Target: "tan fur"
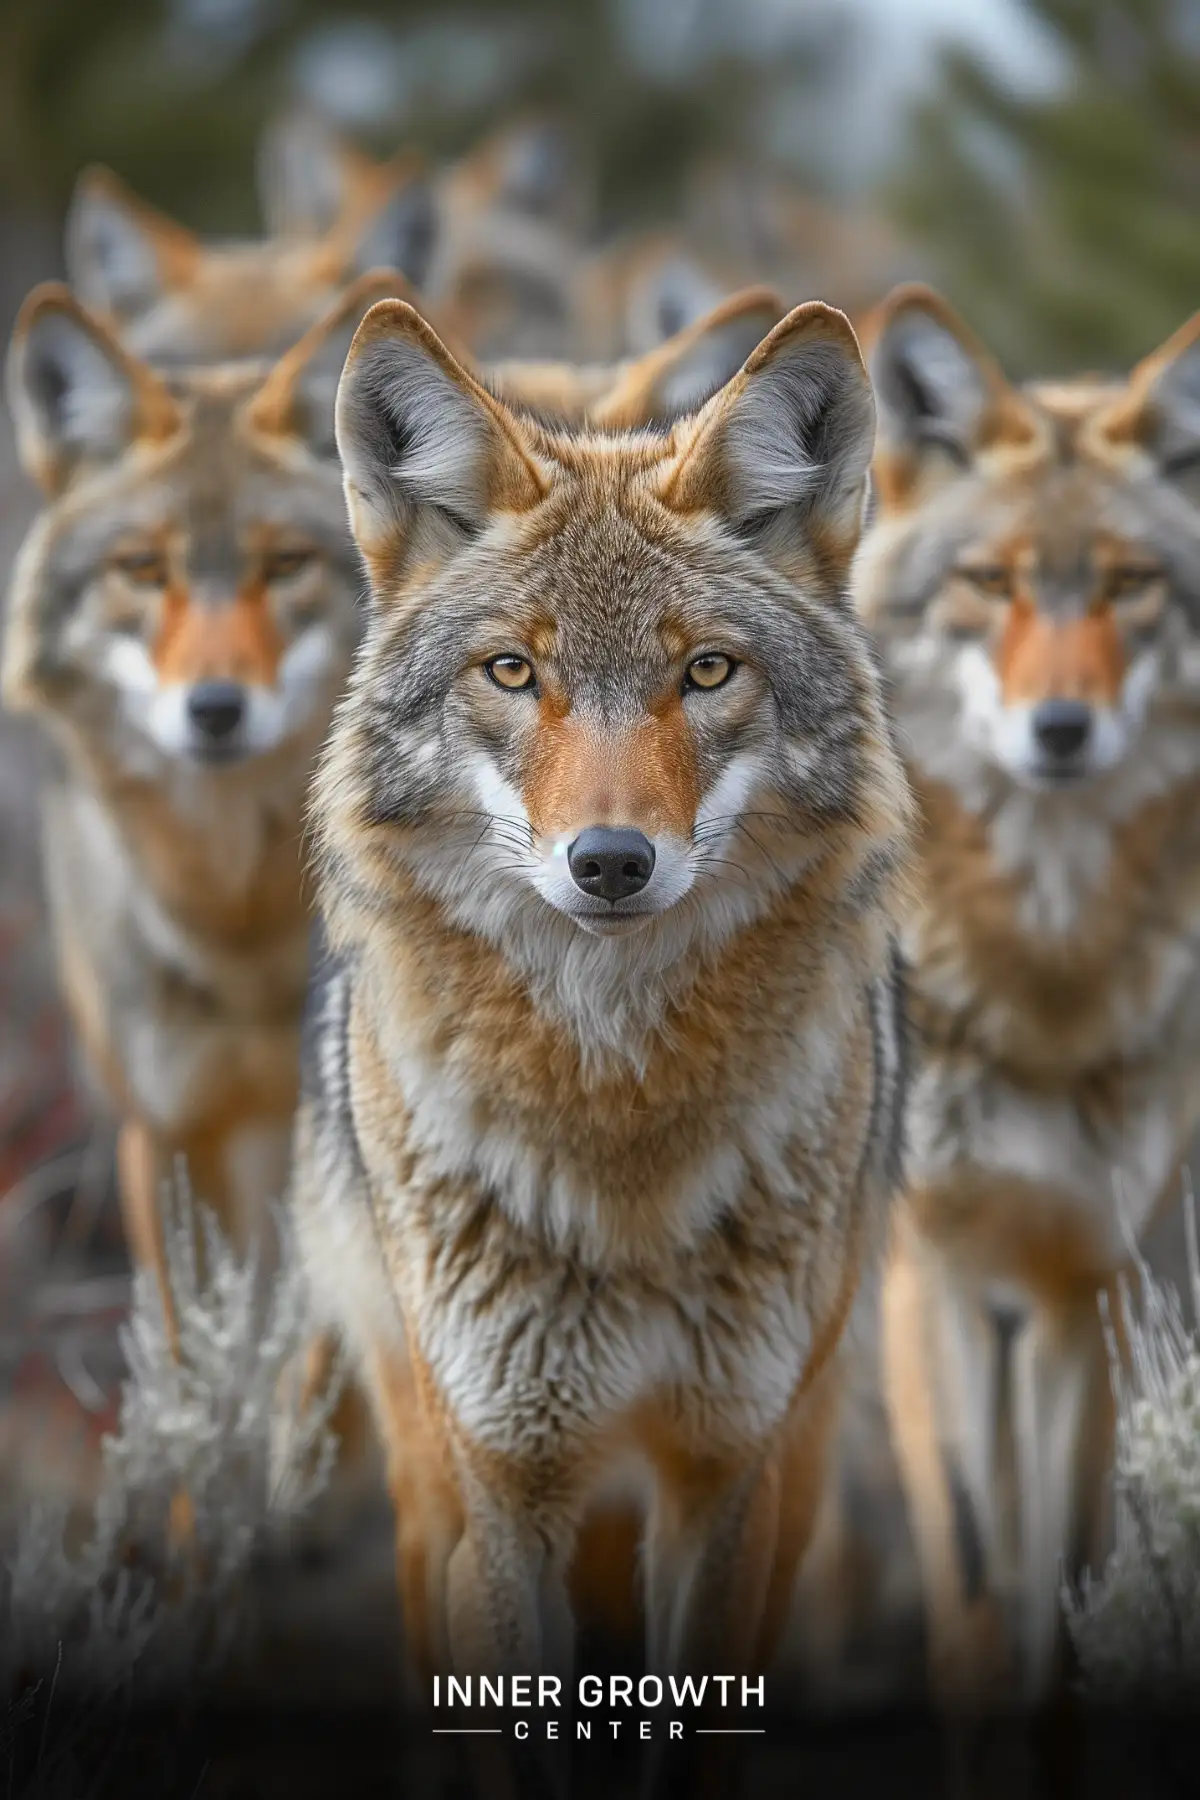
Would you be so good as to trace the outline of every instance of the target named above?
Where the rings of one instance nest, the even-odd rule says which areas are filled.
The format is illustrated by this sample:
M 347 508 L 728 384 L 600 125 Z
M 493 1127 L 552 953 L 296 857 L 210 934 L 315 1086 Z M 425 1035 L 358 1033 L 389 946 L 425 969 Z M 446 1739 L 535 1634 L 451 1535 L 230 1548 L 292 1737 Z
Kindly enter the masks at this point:
M 756 286 L 735 293 L 677 333 L 642 354 L 612 363 L 586 364 L 502 360 L 488 367 L 489 380 L 502 396 L 566 424 L 589 425 L 609 431 L 630 430 L 666 422 L 684 410 L 675 394 L 693 380 L 701 398 L 709 370 L 721 372 L 713 386 L 721 385 L 784 314 L 786 308 L 772 289 Z
M 1031 702 L 1053 697 L 1114 702 L 1126 671 L 1126 660 L 1116 625 L 1108 609 L 1063 626 L 1056 626 L 1037 616 L 1032 605 L 1017 598 L 1014 602 L 1010 619 L 1000 646 L 998 672 L 1006 701 Z
M 298 1029 L 308 962 L 309 908 L 302 881 L 301 806 L 309 768 L 355 642 L 357 580 L 341 508 L 337 464 L 317 460 L 283 408 L 260 405 L 265 390 L 281 402 L 284 384 L 262 367 L 206 370 L 170 381 L 137 362 L 60 287 L 32 294 L 17 324 L 9 371 L 23 454 L 48 497 L 16 564 L 2 663 L 6 702 L 39 715 L 57 748 L 57 769 L 44 798 L 45 860 L 64 996 L 93 1072 L 121 1121 L 118 1174 L 131 1255 L 157 1274 L 175 1334 L 163 1252 L 162 1191 L 181 1175 L 239 1244 L 261 1231 L 268 1203 L 282 1193 L 298 1079 Z M 292 725 L 274 746 L 216 771 L 159 747 L 125 711 L 216 679 L 274 697 L 310 622 L 320 654 L 298 691 Z M 36 365 L 47 332 L 88 344 L 135 397 L 124 440 L 63 448 L 39 413 Z M 381 289 L 377 277 L 359 285 L 288 361 L 293 399 L 312 362 Z M 279 581 L 274 573 L 281 550 L 301 565 Z M 120 673 L 134 657 L 141 675 L 131 690 Z M 64 609 L 62 583 L 75 584 Z
M 295 341 L 334 304 L 342 289 L 354 278 L 354 233 L 365 221 L 368 196 L 357 193 L 345 217 L 321 240 L 282 238 L 214 246 L 136 197 L 114 173 L 98 166 L 83 172 L 76 189 L 77 207 L 102 201 L 130 219 L 145 243 L 157 290 L 152 306 L 129 316 L 119 309 L 105 318 L 110 328 L 124 335 L 135 351 L 172 360 L 205 361 L 278 354 L 284 346 Z M 393 191 L 388 182 L 407 182 L 414 172 L 406 165 L 382 176 L 371 197 L 381 205 Z
M 748 553 L 722 525 L 760 475 L 736 459 L 755 404 L 797 359 L 831 372 L 839 427 L 862 446 L 861 366 L 846 321 L 816 306 L 789 315 L 701 412 L 657 433 L 571 432 L 518 416 L 459 366 L 411 308 L 384 303 L 363 321 L 343 377 L 338 419 L 352 520 L 373 580 L 370 646 L 325 757 L 313 799 L 324 913 L 334 955 L 314 999 L 292 1195 L 321 1306 L 361 1359 L 393 1477 L 401 1584 L 419 1670 L 567 1670 L 572 1650 L 567 1575 L 587 1513 L 631 1465 L 652 1491 L 643 1553 L 650 1667 L 703 1671 L 760 1669 L 779 1634 L 817 1505 L 831 1421 L 834 1357 L 887 1187 L 891 1031 L 877 1010 L 900 893 L 906 798 L 870 667 L 835 591 L 854 544 L 831 524 L 857 478 L 812 507 L 829 560 L 806 562 L 805 527 L 779 524 L 771 553 Z M 607 822 L 688 843 L 720 785 L 706 731 L 750 731 L 774 712 L 753 650 L 711 715 L 680 696 L 688 659 L 723 642 L 711 596 L 759 583 L 795 630 L 813 631 L 861 724 L 847 746 L 855 797 L 812 819 L 781 765 L 759 772 L 735 804 L 776 810 L 770 840 L 739 839 L 737 874 L 671 903 L 643 938 L 588 939 L 531 885 L 510 890 L 535 926 L 526 940 L 455 913 L 422 860 L 453 844 L 455 809 L 437 838 L 422 823 L 500 732 L 521 731 L 495 775 L 538 846 Z M 598 1042 L 563 982 L 572 957 L 658 939 L 679 945 L 652 987 L 634 969 L 612 990 L 630 1025 Z M 420 634 L 440 616 L 454 619 L 456 750 L 439 759 L 398 709 L 433 705 Z M 407 821 L 369 787 L 380 729 L 410 751 L 433 796 Z M 485 678 L 476 645 L 515 643 L 538 670 L 537 692 L 505 695 Z M 425 432 L 414 450 L 374 449 L 369 408 L 383 383 Z M 462 539 L 413 497 L 437 480 L 478 535 Z M 630 715 L 601 717 L 587 696 L 623 679 L 643 695 Z M 518 831 L 505 822 L 496 850 L 515 853 Z M 641 618 L 645 649 L 631 651 L 632 619 Z M 798 589 L 775 563 L 809 571 Z
M 877 459 L 879 515 L 858 563 L 858 601 L 889 663 L 923 819 L 921 901 L 910 923 L 911 1005 L 918 1054 L 910 1116 L 911 1169 L 884 1287 L 886 1394 L 926 1590 L 934 1683 L 948 1703 L 988 1706 L 1017 1692 L 1041 1700 L 1057 1667 L 1058 1557 L 1072 1578 L 1100 1552 L 1106 1528 L 1113 1418 L 1099 1300 L 1112 1304 L 1135 1238 L 1176 1194 L 1179 1164 L 1198 1116 L 1200 1045 L 1193 943 L 1200 912 L 1200 709 L 1185 672 L 1196 664 L 1185 605 L 1200 566 L 1200 532 L 1146 451 L 1150 420 L 1142 370 L 1126 385 L 1088 380 L 1016 390 L 939 298 L 909 287 L 891 297 L 871 326 L 878 380 L 909 326 L 945 332 L 929 391 L 962 351 L 944 415 L 960 438 L 954 458 L 885 425 Z M 970 708 L 986 705 L 997 719 L 1044 700 L 1087 702 L 1126 734 L 1111 764 L 1061 792 L 1029 790 L 997 760 L 1004 738 L 982 739 Z M 1005 1458 L 1015 1453 L 1017 1542 L 1002 1503 Z M 1196 336 L 1194 324 L 1149 364 L 1157 377 Z

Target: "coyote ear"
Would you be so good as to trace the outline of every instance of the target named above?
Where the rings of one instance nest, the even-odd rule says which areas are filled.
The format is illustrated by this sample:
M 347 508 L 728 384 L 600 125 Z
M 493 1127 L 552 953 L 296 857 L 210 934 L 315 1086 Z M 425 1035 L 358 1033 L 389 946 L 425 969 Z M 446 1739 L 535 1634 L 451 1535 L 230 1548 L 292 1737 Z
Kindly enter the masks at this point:
M 723 297 L 722 290 L 692 257 L 681 251 L 660 258 L 633 283 L 626 306 L 625 329 L 628 343 L 636 354 L 644 353 L 685 330 L 717 306 Z
M 338 384 L 358 326 L 373 304 L 388 298 L 412 300 L 414 296 L 403 276 L 391 270 L 374 270 L 359 278 L 275 365 L 249 406 L 248 419 L 252 427 L 267 434 L 297 438 L 317 457 L 336 459 L 335 406 Z
M 914 283 L 895 290 L 886 298 L 867 327 L 872 340 L 868 358 L 878 402 L 880 439 L 904 444 L 941 446 L 963 459 L 968 455 L 1000 372 L 939 295 Z
M 69 281 L 88 305 L 126 322 L 143 314 L 170 288 L 186 285 L 193 276 L 202 250 L 198 238 L 137 198 L 107 169 L 93 166 L 78 178 L 68 212 L 65 236 L 65 252 Z
M 62 283 L 45 283 L 28 295 L 16 322 L 6 365 L 7 395 L 23 466 L 49 495 L 59 493 L 79 463 L 113 461 L 138 438 L 164 438 L 179 425 L 178 410 L 163 382 L 149 369 L 128 355 L 99 321 L 91 317 Z
M 311 109 L 297 108 L 280 115 L 266 127 L 260 139 L 256 161 L 256 182 L 264 221 L 270 235 L 321 237 L 334 228 L 345 206 L 348 149 L 330 123 Z
M 765 553 L 786 562 L 799 543 L 818 540 L 823 554 L 847 566 L 861 531 L 874 432 L 874 411 L 870 387 L 853 330 L 844 314 L 819 302 L 810 302 L 793 309 L 765 338 L 735 377 L 702 409 L 669 477 L 662 498 L 677 510 L 717 509 L 737 530 L 759 542 Z
M 379 268 L 394 268 L 402 271 L 414 288 L 420 289 L 427 281 L 437 241 L 437 211 L 432 187 L 427 177 L 410 173 L 396 184 L 383 202 L 374 208 L 358 229 L 352 254 L 354 267 L 361 271 Z
M 737 293 L 654 351 L 619 370 L 611 388 L 588 412 L 590 422 L 610 429 L 669 423 L 699 408 L 736 374 L 756 347 L 784 315 L 785 308 L 777 295 L 763 286 Z
M 564 120 L 543 115 L 520 120 L 498 139 L 495 149 L 497 160 L 497 183 L 494 199 L 500 206 L 571 230 L 578 229 L 587 203 L 588 173 L 580 146 Z
M 1153 458 L 1163 476 L 1180 482 L 1192 496 L 1200 500 L 1200 311 L 1183 324 L 1158 350 L 1137 366 L 1130 378 L 1128 392 L 1102 420 L 1105 435 L 1116 441 L 1132 441 Z
M 920 477 L 935 480 L 968 467 L 979 451 L 1003 441 L 1019 444 L 1036 436 L 1036 426 L 998 364 L 940 296 L 920 284 L 905 284 L 893 290 L 865 323 L 864 333 L 879 415 L 879 490 L 882 503 L 909 491 Z
M 355 336 L 336 396 L 336 437 L 343 465 L 346 496 L 355 538 L 379 586 L 399 567 L 414 525 L 421 520 L 443 530 L 443 545 L 480 530 L 492 511 L 525 511 L 544 494 L 544 480 L 513 416 L 459 363 L 411 304 L 386 299 L 368 311 Z

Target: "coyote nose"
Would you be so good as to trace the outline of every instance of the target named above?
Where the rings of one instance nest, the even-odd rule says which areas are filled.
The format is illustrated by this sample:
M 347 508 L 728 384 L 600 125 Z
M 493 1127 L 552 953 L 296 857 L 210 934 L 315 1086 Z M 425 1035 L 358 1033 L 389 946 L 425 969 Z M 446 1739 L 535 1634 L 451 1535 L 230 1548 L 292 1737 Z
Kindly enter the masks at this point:
M 581 832 L 568 848 L 567 859 L 572 879 L 582 892 L 614 902 L 640 892 L 649 882 L 655 863 L 655 850 L 649 840 L 638 830 L 591 827 Z
M 1056 699 L 1043 702 L 1035 708 L 1032 721 L 1034 734 L 1040 749 L 1050 757 L 1060 762 L 1074 758 L 1083 748 L 1091 730 L 1091 710 L 1087 704 L 1073 700 Z
M 224 680 L 213 680 L 199 683 L 193 687 L 188 697 L 188 715 L 197 732 L 214 741 L 223 740 L 232 734 L 241 722 L 245 707 L 244 692 L 237 683 Z

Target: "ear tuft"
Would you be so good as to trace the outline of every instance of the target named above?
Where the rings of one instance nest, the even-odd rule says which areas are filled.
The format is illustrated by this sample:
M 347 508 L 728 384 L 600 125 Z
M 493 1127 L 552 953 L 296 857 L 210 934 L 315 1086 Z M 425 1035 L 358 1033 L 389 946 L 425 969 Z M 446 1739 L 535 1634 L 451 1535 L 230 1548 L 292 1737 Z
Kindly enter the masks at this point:
M 590 210 L 589 171 L 579 143 L 564 119 L 548 116 L 535 116 L 515 122 L 496 142 L 497 178 L 494 200 L 504 209 L 530 216 L 574 234 L 584 230 Z
M 916 283 L 902 285 L 890 293 L 867 321 L 864 331 L 879 410 L 880 449 L 911 453 L 917 460 L 933 450 L 945 453 L 958 467 L 965 467 L 980 450 L 1001 440 L 1016 445 L 1037 437 L 1036 427 L 1018 393 L 1010 385 L 997 362 L 936 292 Z
M 1190 493 L 1200 494 L 1200 311 L 1183 324 L 1156 352 L 1142 361 L 1131 375 L 1127 392 L 1100 422 L 1104 434 L 1115 440 L 1133 440 L 1154 459 L 1164 477 L 1185 480 Z
M 321 237 L 333 229 L 345 207 L 347 150 L 338 133 L 327 120 L 309 108 L 294 108 L 267 125 L 260 140 L 256 160 L 256 180 L 264 221 L 270 235 Z
M 707 314 L 644 357 L 617 370 L 611 388 L 588 412 L 591 423 L 610 429 L 669 423 L 699 409 L 708 399 L 733 378 L 759 344 L 784 315 L 785 309 L 777 294 L 762 286 L 732 295 Z
M 450 523 L 459 533 L 479 531 L 492 507 L 515 509 L 536 503 L 542 491 L 539 475 L 512 416 L 453 356 L 418 312 L 408 303 L 385 299 L 371 308 L 356 332 L 337 393 L 336 432 L 353 528 L 361 550 L 372 567 L 400 555 L 412 525 L 422 516 Z
M 150 370 L 130 357 L 101 323 L 90 315 L 62 283 L 45 283 L 27 297 L 15 325 L 7 362 L 7 393 L 23 466 L 50 495 L 59 492 L 80 463 L 111 461 L 123 453 L 137 436 L 166 437 L 178 425 L 178 411 L 165 386 Z
M 753 352 L 740 372 L 700 413 L 695 433 L 670 478 L 664 499 L 679 509 L 714 507 L 739 531 L 753 533 L 767 552 L 786 559 L 799 540 L 820 541 L 826 553 L 848 562 L 861 530 L 874 430 L 874 410 L 870 388 L 852 327 L 843 314 L 819 302 L 808 302 L 789 313 Z
M 65 232 L 65 254 L 70 283 L 89 306 L 126 322 L 141 316 L 159 300 L 166 288 L 186 281 L 199 256 L 199 241 L 190 233 L 134 196 L 110 170 L 94 165 L 78 178 L 69 208 Z
M 269 435 L 298 438 L 317 458 L 336 458 L 335 407 L 338 383 L 359 324 L 372 306 L 384 299 L 415 301 L 415 295 L 403 276 L 392 270 L 370 270 L 347 288 L 335 305 L 277 362 L 248 408 L 248 420 L 253 428 Z
M 359 230 L 353 252 L 356 269 L 393 268 L 401 271 L 418 290 L 427 283 L 437 241 L 437 211 L 432 187 L 427 177 L 409 173 L 371 213 Z
M 626 307 L 625 328 L 629 344 L 635 354 L 643 353 L 686 330 L 715 308 L 723 298 L 722 289 L 692 256 L 682 251 L 674 251 L 662 257 L 633 283 Z

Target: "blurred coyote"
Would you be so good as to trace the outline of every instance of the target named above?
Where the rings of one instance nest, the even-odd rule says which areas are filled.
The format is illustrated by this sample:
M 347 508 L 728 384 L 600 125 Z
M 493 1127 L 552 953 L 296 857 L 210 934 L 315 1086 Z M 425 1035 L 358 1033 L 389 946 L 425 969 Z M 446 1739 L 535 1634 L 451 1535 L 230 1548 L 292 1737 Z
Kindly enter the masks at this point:
M 133 195 L 112 172 L 98 167 L 84 171 L 76 185 L 66 224 L 66 265 L 73 289 L 133 353 L 156 364 L 180 365 L 281 354 L 336 303 L 349 282 L 374 269 L 396 269 L 418 287 L 426 275 L 433 227 L 432 201 L 427 182 L 412 160 L 389 166 L 370 193 L 345 210 L 320 237 L 272 237 L 267 240 L 209 244 Z
M 570 132 L 557 119 L 535 115 L 515 118 L 461 158 L 428 175 L 423 188 L 427 207 L 419 268 L 391 255 L 419 288 L 443 328 L 480 356 L 564 356 L 578 350 L 576 277 L 579 255 L 594 212 L 591 173 Z M 411 158 L 375 163 L 314 114 L 287 114 L 265 134 L 259 157 L 259 187 L 264 216 L 281 241 L 347 241 L 376 215 L 383 200 L 413 180 Z M 694 321 L 701 308 L 678 320 L 672 330 Z
M 1060 1558 L 1071 1577 L 1100 1547 L 1113 1447 L 1110 1384 L 1098 1295 L 1112 1296 L 1135 1239 L 1177 1187 L 1179 1167 L 1200 1107 L 1200 653 L 1200 315 L 1123 381 L 1083 380 L 1016 388 L 935 294 L 907 287 L 892 294 L 868 329 L 881 420 L 875 471 L 878 513 L 856 573 L 862 613 L 882 643 L 924 820 L 924 885 L 910 941 L 916 1057 L 910 1113 L 910 1170 L 884 1293 L 888 1400 L 927 1590 L 935 1678 L 948 1698 L 984 1699 L 1008 1673 L 997 1599 L 1013 1583 L 1020 1621 L 1019 1673 L 1029 1698 L 1046 1694 L 1059 1644 Z
M 816 303 L 794 310 L 699 412 L 646 431 L 557 428 L 498 399 L 463 370 L 412 308 L 386 301 L 360 327 L 338 393 L 338 435 L 352 520 L 373 595 L 363 648 L 319 769 L 312 810 L 328 948 L 309 998 L 292 1196 L 317 1300 L 362 1364 L 390 1466 L 408 1636 L 421 1671 L 563 1668 L 572 1653 L 565 1571 L 587 1503 L 632 1462 L 651 1482 L 645 1560 L 651 1667 L 705 1672 L 760 1666 L 782 1621 L 819 1488 L 832 1356 L 895 1179 L 901 1066 L 893 924 L 901 909 L 910 805 L 872 658 L 844 601 L 873 436 L 871 393 L 844 317 Z
M 59 755 L 43 802 L 46 866 L 63 989 L 87 1057 L 121 1120 L 119 1160 L 122 1203 L 132 1253 L 162 1274 L 159 1192 L 182 1158 L 195 1189 L 240 1240 L 284 1184 L 297 1083 L 299 1026 L 308 965 L 309 917 L 301 883 L 301 801 L 358 633 L 361 578 L 347 524 L 333 437 L 333 399 L 345 349 L 364 309 L 393 283 L 368 277 L 275 368 L 238 366 L 164 377 L 130 356 L 64 288 L 51 284 L 31 294 L 15 326 L 7 384 L 23 462 L 47 498 L 15 564 L 2 668 L 4 701 L 42 717 Z

